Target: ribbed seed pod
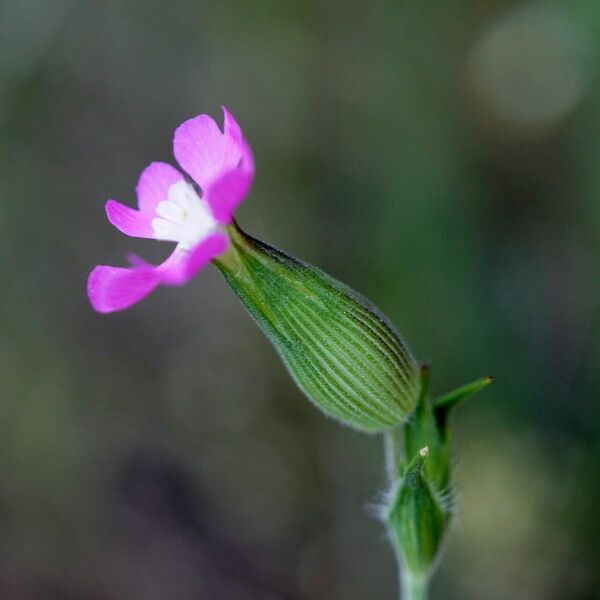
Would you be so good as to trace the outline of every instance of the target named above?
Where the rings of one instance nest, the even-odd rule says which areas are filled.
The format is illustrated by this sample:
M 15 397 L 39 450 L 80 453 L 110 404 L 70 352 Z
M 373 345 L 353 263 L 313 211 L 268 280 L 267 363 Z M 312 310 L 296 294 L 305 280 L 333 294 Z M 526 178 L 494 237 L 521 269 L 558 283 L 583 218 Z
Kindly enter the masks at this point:
M 245 234 L 234 224 L 229 229 L 231 244 L 229 252 L 215 261 L 225 278 L 246 308 L 274 345 L 298 385 L 311 400 L 326 413 L 349 425 L 365 431 L 378 431 L 393 427 L 406 420 L 415 407 L 419 395 L 420 381 L 417 363 L 405 344 L 389 322 L 374 306 L 354 291 L 316 268 Z

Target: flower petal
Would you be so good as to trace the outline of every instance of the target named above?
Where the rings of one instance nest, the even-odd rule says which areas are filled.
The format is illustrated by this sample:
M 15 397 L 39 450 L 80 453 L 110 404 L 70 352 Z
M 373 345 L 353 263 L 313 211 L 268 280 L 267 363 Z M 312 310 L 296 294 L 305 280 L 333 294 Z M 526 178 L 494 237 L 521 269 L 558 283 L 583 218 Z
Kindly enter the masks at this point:
M 233 116 L 224 105 L 222 107 L 224 118 L 224 135 L 232 139 L 239 149 L 241 154 L 241 161 L 239 165 L 243 170 L 249 173 L 252 177 L 254 173 L 254 159 L 249 145 L 245 139 L 241 129 L 239 125 Z
M 189 251 L 176 249 L 170 257 L 157 268 L 160 274 L 161 282 L 170 286 L 177 286 L 185 284 L 197 274 L 199 270 L 207 264 L 214 258 L 227 250 L 229 242 L 228 236 L 224 233 L 219 232 L 210 235 Z
M 98 266 L 89 274 L 87 291 L 90 301 L 94 309 L 101 313 L 109 313 L 125 309 L 140 301 L 149 294 L 160 284 L 171 286 L 180 286 L 192 279 L 202 267 L 228 248 L 229 239 L 226 234 L 220 232 L 211 235 L 201 242 L 190 251 L 176 249 L 164 262 L 157 266 L 149 264 L 136 256 L 129 256 L 133 267 L 123 268 L 108 266 Z
M 250 148 L 238 124 L 227 108 L 223 106 L 224 120 L 224 135 L 230 138 L 240 151 L 240 160 L 236 168 L 226 173 L 212 184 L 206 193 L 206 199 L 211 207 L 215 219 L 222 223 L 229 223 L 237 206 L 243 201 L 250 189 L 254 174 L 254 159 Z
M 215 182 L 209 189 L 206 195 L 206 199 L 212 210 L 213 216 L 216 221 L 226 224 L 230 223 L 234 212 L 237 207 L 243 200 L 249 191 L 252 181 L 252 175 L 239 169 L 236 169 L 224 175 Z
M 94 309 L 101 313 L 109 313 L 125 309 L 138 302 L 153 291 L 160 282 L 160 277 L 155 268 L 145 266 L 141 267 L 125 268 L 106 266 L 98 266 L 89 274 L 87 290 L 90 301 Z
M 184 179 L 183 175 L 175 168 L 168 164 L 159 162 L 153 162 L 141 174 L 136 188 L 138 199 L 138 211 L 114 200 L 108 200 L 105 206 L 108 220 L 120 231 L 132 237 L 149 238 L 154 238 L 152 226 L 152 219 L 156 217 L 156 207 L 162 201 L 167 200 L 170 186 Z
M 209 115 L 200 115 L 186 121 L 176 129 L 174 137 L 174 154 L 181 167 L 198 183 L 205 193 L 213 181 L 237 166 L 241 158 L 241 153 L 238 145 L 232 136 L 226 136 L 222 133 L 214 120 Z
M 160 201 L 168 200 L 168 191 L 170 186 L 185 178 L 182 174 L 174 167 L 166 163 L 158 162 L 152 162 L 141 174 L 136 189 L 138 200 L 139 211 L 152 218 L 156 216 L 156 207 Z
M 105 206 L 106 213 L 109 221 L 118 229 L 127 235 L 134 237 L 149 238 L 153 238 L 153 232 L 151 224 L 152 218 L 150 215 L 140 212 L 114 200 L 108 200 Z

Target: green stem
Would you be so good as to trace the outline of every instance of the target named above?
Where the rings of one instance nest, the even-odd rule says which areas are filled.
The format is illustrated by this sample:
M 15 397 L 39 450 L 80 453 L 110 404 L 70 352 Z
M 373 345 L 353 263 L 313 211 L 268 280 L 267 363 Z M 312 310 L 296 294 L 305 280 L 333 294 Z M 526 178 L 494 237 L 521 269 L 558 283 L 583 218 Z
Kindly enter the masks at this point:
M 401 579 L 400 583 L 401 591 L 401 600 L 427 600 L 428 578 L 426 577 L 413 575 L 406 570 L 400 569 L 401 573 Z

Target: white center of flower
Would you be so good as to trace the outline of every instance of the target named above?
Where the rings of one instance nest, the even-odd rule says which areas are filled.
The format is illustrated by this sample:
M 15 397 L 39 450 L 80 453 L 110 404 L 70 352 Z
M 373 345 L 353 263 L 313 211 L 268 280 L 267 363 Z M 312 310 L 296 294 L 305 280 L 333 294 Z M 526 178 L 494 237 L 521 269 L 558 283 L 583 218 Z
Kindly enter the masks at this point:
M 215 230 L 218 226 L 207 203 L 200 198 L 192 186 L 184 180 L 180 181 L 170 186 L 168 192 L 168 200 L 161 201 L 156 208 L 157 218 L 152 219 L 152 227 L 155 239 L 160 240 L 177 242 L 182 249 L 189 250 Z

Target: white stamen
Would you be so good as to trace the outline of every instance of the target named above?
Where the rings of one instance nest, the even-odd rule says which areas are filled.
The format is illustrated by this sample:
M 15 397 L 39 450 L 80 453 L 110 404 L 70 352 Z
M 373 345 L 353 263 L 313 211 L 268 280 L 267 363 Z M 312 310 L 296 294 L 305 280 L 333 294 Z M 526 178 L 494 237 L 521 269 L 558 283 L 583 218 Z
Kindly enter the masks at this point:
M 207 203 L 199 197 L 193 187 L 184 180 L 180 181 L 170 186 L 168 193 L 168 200 L 161 201 L 156 207 L 157 218 L 153 218 L 152 225 L 155 239 L 160 240 L 177 242 L 182 249 L 189 250 L 216 229 L 218 226 Z

